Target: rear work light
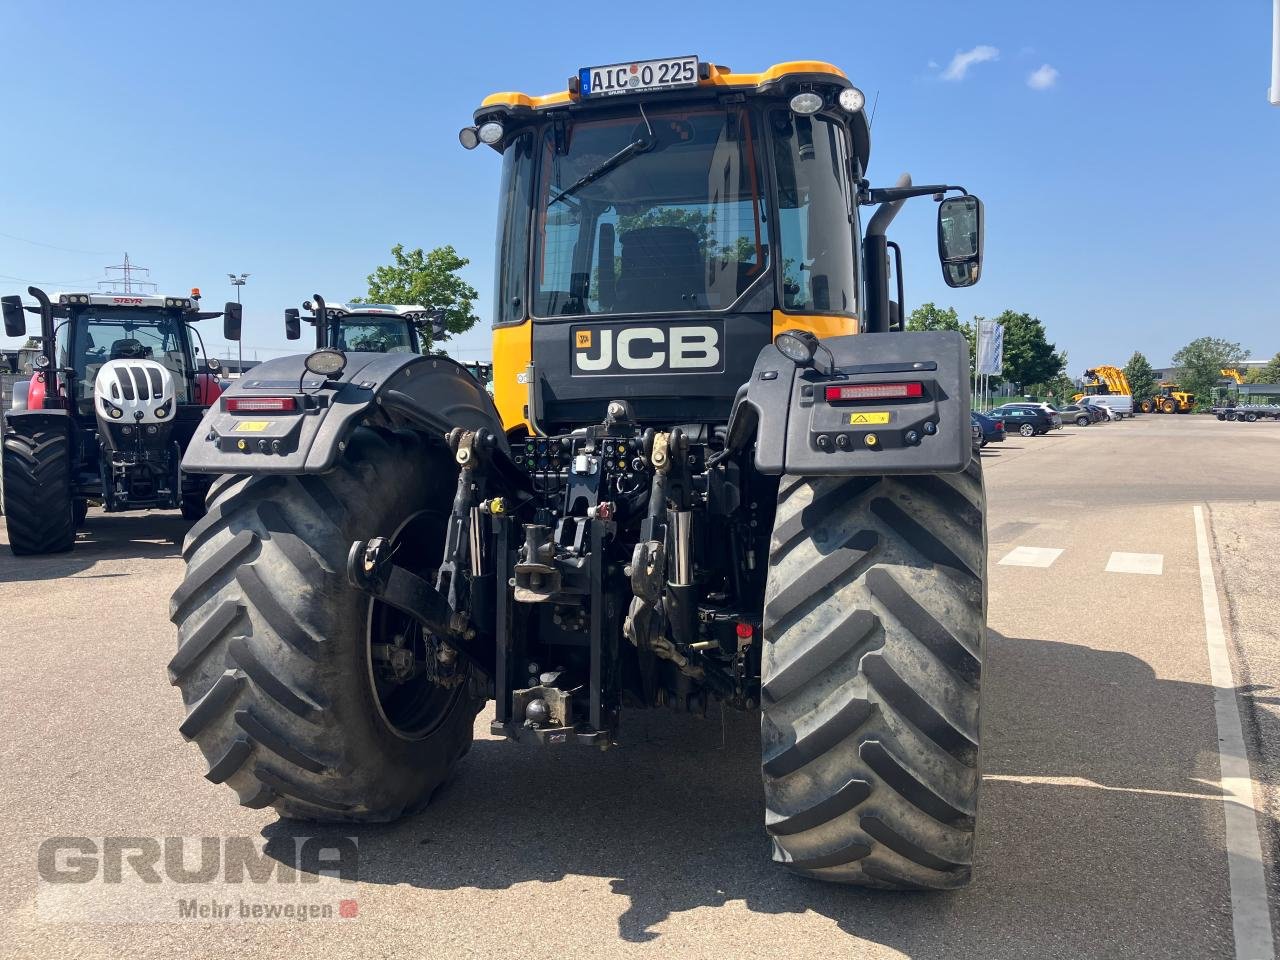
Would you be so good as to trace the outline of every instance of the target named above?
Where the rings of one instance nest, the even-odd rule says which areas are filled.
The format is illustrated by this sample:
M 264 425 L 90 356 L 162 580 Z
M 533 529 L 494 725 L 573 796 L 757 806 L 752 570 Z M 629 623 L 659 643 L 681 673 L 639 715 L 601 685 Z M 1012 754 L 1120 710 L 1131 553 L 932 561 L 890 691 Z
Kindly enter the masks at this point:
M 297 402 L 295 397 L 236 397 L 227 399 L 226 408 L 228 412 L 294 412 L 297 408 Z
M 825 397 L 827 401 L 917 398 L 922 397 L 922 385 L 919 381 L 907 383 L 872 383 L 825 387 Z

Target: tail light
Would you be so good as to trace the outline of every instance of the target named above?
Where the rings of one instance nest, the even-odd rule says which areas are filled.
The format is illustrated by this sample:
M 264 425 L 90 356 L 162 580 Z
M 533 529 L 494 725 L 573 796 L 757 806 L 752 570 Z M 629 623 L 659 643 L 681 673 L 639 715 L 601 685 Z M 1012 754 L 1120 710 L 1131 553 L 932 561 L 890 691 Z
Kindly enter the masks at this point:
M 906 383 L 870 383 L 825 387 L 825 397 L 826 401 L 918 398 L 922 396 L 922 382 L 910 382 Z
M 295 397 L 235 397 L 226 399 L 226 412 L 292 412 L 297 410 L 297 402 Z

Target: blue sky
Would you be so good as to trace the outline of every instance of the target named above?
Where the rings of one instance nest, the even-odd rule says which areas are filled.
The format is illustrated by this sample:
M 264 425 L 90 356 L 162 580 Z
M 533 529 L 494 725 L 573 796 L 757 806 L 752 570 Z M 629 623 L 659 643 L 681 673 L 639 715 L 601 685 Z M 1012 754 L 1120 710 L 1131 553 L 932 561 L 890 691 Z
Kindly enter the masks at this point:
M 908 169 L 917 181 L 962 183 L 987 203 L 984 280 L 972 290 L 951 291 L 942 283 L 934 251 L 934 205 L 926 199 L 909 202 L 891 232 L 905 246 L 907 308 L 932 300 L 971 316 L 1012 308 L 1037 314 L 1069 357 L 1071 374 L 1098 362 L 1123 362 L 1138 348 L 1160 365 L 1188 340 L 1207 333 L 1241 341 L 1257 358 L 1280 352 L 1280 109 L 1267 106 L 1271 4 L 1265 0 L 1224 0 L 1218 3 L 842 2 L 701 4 L 659 1 L 552 8 L 530 3 L 68 3 L 9 0 L 0 11 L 0 130 L 0 289 L 20 293 L 30 279 L 87 288 L 127 251 L 169 292 L 200 285 L 209 304 L 231 297 L 227 272 L 250 272 L 246 288 L 246 357 L 285 351 L 280 313 L 316 291 L 335 301 L 364 292 L 364 278 L 396 242 L 427 247 L 450 242 L 473 261 L 465 275 L 481 291 L 480 316 L 489 321 L 498 158 L 489 150 L 463 151 L 455 137 L 483 96 L 495 90 L 554 91 L 581 65 L 688 52 L 745 71 L 790 59 L 829 59 L 878 102 L 869 177 L 884 186 Z M 488 329 L 482 324 L 455 343 L 465 357 L 487 356 Z

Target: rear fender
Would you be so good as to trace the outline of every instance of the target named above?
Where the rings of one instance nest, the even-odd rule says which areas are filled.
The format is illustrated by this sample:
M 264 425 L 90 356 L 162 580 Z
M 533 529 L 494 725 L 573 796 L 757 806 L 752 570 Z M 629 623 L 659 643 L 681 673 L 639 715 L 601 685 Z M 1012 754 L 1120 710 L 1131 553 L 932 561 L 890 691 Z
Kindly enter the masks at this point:
M 449 358 L 409 354 L 351 353 L 344 373 L 330 381 L 306 371 L 302 355 L 265 361 L 227 387 L 205 414 L 183 458 L 182 470 L 194 473 L 295 474 L 323 473 L 333 468 L 353 431 L 366 420 L 382 426 L 415 428 L 441 440 L 453 427 L 491 429 L 502 452 L 510 452 L 496 408 L 486 390 L 459 364 Z M 230 411 L 231 399 L 292 396 L 300 409 L 291 413 Z
M 834 356 L 834 372 L 828 372 L 828 356 L 819 348 L 814 368 L 799 368 L 772 345 L 761 350 L 749 382 L 738 392 L 728 432 L 728 448 L 739 450 L 755 440 L 755 464 L 762 473 L 814 476 L 885 475 L 916 475 L 960 472 L 972 459 L 968 341 L 959 332 L 921 332 L 917 333 L 877 333 L 825 338 L 821 342 Z M 921 396 L 892 399 L 827 401 L 827 387 L 919 383 Z

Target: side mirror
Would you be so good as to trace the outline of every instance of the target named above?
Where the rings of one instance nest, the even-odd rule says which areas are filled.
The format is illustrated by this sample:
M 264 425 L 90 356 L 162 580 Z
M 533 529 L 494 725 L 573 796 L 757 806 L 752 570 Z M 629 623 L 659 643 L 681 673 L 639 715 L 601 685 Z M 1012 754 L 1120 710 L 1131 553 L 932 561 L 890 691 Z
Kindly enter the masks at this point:
M 20 296 L 14 295 L 0 298 L 0 304 L 2 304 L 3 318 L 5 332 L 7 337 L 19 337 L 24 336 L 26 331 L 25 316 Z
M 300 311 L 296 308 L 288 308 L 284 312 L 285 335 L 288 340 L 299 340 L 301 335 L 300 320 Z
M 227 302 L 224 306 L 224 338 L 230 341 L 237 341 L 241 340 L 242 318 L 242 305 L 235 302 Z
M 447 323 L 444 309 L 438 308 L 430 311 L 429 326 L 433 342 L 442 339 L 447 333 Z
M 944 279 L 948 286 L 955 288 L 971 286 L 979 281 L 981 270 L 984 230 L 983 204 L 975 195 L 945 198 L 938 207 L 938 248 Z

